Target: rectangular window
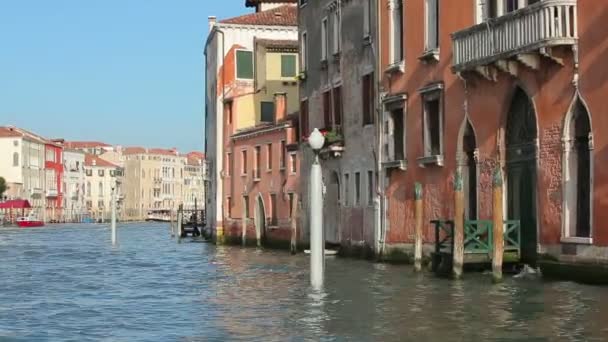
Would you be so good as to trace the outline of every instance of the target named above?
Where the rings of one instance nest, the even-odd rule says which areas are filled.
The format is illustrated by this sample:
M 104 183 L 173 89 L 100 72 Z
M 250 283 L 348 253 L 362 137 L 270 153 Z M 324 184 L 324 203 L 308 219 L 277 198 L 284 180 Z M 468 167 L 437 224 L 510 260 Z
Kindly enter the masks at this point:
M 55 162 L 55 155 L 54 151 L 49 149 L 49 150 L 46 151 L 46 161 L 51 162 Z
M 364 30 L 364 38 L 367 38 L 371 36 L 371 29 L 372 1 L 370 0 L 363 0 L 364 2 L 364 22 L 363 26 Z
M 250 217 L 249 208 L 249 196 L 245 195 L 243 197 L 243 218 L 248 218 Z
M 290 156 L 290 171 L 293 175 L 294 174 L 297 172 L 297 158 L 295 153 L 291 153 Z
M 345 174 L 344 175 L 344 206 L 349 206 L 350 200 L 350 177 L 348 173 L 347 173 Z
M 253 79 L 254 74 L 253 61 L 253 53 L 250 51 L 240 50 L 236 50 L 236 77 L 239 79 Z
M 247 152 L 246 150 L 242 150 L 241 154 L 241 173 L 242 175 L 246 175 L 247 173 Z
M 281 144 L 280 149 L 281 147 L 280 156 L 280 168 L 283 169 L 285 168 L 286 156 L 286 143 L 285 141 L 281 141 Z
M 256 146 L 254 152 L 255 152 L 254 155 L 254 179 L 259 179 L 260 177 L 260 168 L 261 162 L 260 164 L 261 154 L 261 148 L 260 146 Z
M 401 0 L 394 0 L 392 8 L 389 8 L 390 13 L 389 30 L 389 44 L 390 64 L 396 64 L 402 62 L 404 58 L 404 18 L 403 14 L 404 8 Z
M 261 122 L 266 122 L 273 123 L 275 120 L 274 116 L 275 112 L 275 107 L 274 102 L 261 102 Z
M 375 113 L 374 98 L 374 74 L 370 72 L 370 74 L 363 76 L 362 83 L 362 91 L 363 109 L 362 107 L 363 115 L 363 125 L 369 125 L 374 123 L 374 111 Z
M 103 177 L 104 175 L 104 171 L 105 170 L 101 169 L 99 170 L 98 171 L 98 176 Z
M 332 127 L 332 122 L 331 115 L 332 117 L 331 104 L 331 91 L 327 91 L 322 94 L 323 105 L 324 125 L 325 130 L 326 129 L 331 129 Z
M 405 148 L 404 143 L 405 141 L 404 136 L 405 132 L 404 121 L 404 108 L 399 108 L 392 111 L 391 110 L 392 131 L 392 138 L 393 152 L 392 154 L 393 160 L 405 160 Z
M 373 205 L 374 195 L 374 175 L 373 171 L 368 171 L 368 205 Z
M 357 172 L 355 174 L 355 204 L 356 206 L 360 205 L 360 174 L 361 173 Z
M 288 193 L 289 203 L 289 217 L 292 218 L 293 216 L 294 197 L 294 193 Z
M 232 174 L 232 170 L 231 166 L 232 164 L 231 157 L 231 153 L 227 153 L 226 156 L 225 166 L 226 170 L 226 175 L 229 176 Z
M 342 101 L 341 86 L 339 86 L 333 89 L 333 91 L 334 96 L 333 97 L 333 103 L 334 107 L 333 120 L 334 127 L 337 131 L 341 132 L 342 110 Z
M 308 64 L 307 66 L 308 61 L 307 54 L 308 48 L 307 50 L 308 44 L 307 35 L 306 31 L 301 34 L 300 49 L 300 58 L 301 70 L 303 71 L 307 71 L 308 69 Z
M 292 78 L 296 76 L 296 56 L 294 55 L 281 55 L 281 77 L 290 78 Z
M 341 19 L 340 10 L 338 7 L 333 13 L 333 51 L 334 55 L 336 55 L 340 53 L 340 40 L 341 34 L 340 30 L 341 26 Z
M 226 204 L 227 208 L 226 209 L 226 214 L 228 218 L 229 218 L 233 217 L 231 215 L 232 201 L 231 197 L 227 197 Z
M 443 130 L 442 95 L 442 91 L 432 91 L 423 94 L 423 106 L 424 140 L 425 156 L 435 156 L 442 155 L 442 139 L 441 135 Z
M 266 153 L 267 155 L 267 170 L 270 171 L 272 170 L 273 166 L 273 159 L 272 144 L 270 143 L 268 144 L 267 145 Z
M 300 111 L 300 140 L 303 141 L 303 138 L 309 136 L 309 131 L 308 104 L 308 100 L 305 100 L 301 102 Z
M 321 61 L 327 61 L 328 57 L 328 42 L 329 38 L 328 33 L 328 20 L 329 19 L 325 18 L 322 20 L 321 35 Z
M 427 51 L 435 50 L 439 48 L 439 0 L 426 0 L 425 5 L 426 28 L 425 33 L 425 47 Z
M 277 196 L 276 194 L 272 194 L 270 195 L 271 213 L 271 225 L 273 226 L 277 226 L 278 224 L 278 220 L 277 213 L 278 215 L 277 208 Z

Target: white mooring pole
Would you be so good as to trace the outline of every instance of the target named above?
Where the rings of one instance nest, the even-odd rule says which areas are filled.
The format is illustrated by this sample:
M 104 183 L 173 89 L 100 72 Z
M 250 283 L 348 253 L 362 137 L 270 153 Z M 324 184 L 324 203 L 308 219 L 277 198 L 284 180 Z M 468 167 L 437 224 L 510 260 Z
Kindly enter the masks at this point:
M 324 251 L 323 211 L 323 194 L 322 171 L 318 155 L 320 150 L 324 144 L 324 137 L 316 128 L 309 137 L 309 143 L 315 153 L 315 159 L 311 168 L 310 185 L 310 228 L 311 274 L 311 284 L 314 289 L 321 289 L 324 282 L 324 268 L 325 264 Z
M 116 222 L 116 186 L 115 184 L 112 188 L 111 197 L 111 231 L 112 245 L 116 245 L 117 241 Z

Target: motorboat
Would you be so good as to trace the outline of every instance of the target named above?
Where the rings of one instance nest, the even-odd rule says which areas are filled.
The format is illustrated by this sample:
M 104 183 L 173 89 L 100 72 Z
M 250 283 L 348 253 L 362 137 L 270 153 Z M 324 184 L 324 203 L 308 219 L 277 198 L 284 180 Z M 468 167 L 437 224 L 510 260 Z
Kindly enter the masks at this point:
M 38 219 L 36 215 L 32 212 L 28 216 L 24 217 L 21 217 L 17 218 L 16 222 L 19 227 L 24 228 L 36 227 L 40 227 L 44 226 L 44 222 L 42 220 Z

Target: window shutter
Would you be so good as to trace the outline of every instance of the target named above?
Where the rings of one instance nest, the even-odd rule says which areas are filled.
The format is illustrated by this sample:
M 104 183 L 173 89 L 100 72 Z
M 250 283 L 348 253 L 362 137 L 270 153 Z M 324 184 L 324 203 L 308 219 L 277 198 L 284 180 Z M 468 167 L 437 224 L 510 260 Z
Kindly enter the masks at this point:
M 296 63 L 295 56 L 293 55 L 282 55 L 281 58 L 281 77 L 295 77 L 296 73 Z
M 240 51 L 236 51 L 237 71 L 237 78 L 244 79 L 253 79 L 253 53 L 250 51 L 242 51 L 238 50 Z

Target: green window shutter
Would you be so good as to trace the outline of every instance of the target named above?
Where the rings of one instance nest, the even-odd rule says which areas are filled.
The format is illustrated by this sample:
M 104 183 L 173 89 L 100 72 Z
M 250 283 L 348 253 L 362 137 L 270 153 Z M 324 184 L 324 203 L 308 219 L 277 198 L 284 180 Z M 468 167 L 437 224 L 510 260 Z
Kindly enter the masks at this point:
M 242 79 L 253 79 L 253 73 L 254 75 L 253 66 L 253 53 L 250 51 L 245 51 L 237 50 L 236 53 L 237 78 Z
M 261 102 L 261 121 L 264 122 L 274 122 L 274 113 L 275 109 L 274 104 L 273 102 Z
M 281 77 L 295 77 L 296 75 L 296 60 L 295 55 L 282 55 L 281 58 Z

